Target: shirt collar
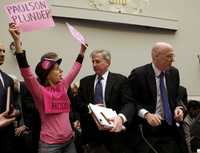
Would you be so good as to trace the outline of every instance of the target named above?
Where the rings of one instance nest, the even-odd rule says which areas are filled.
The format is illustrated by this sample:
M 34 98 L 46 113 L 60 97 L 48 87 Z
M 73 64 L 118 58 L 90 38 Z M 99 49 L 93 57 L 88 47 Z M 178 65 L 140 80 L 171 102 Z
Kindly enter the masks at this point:
M 109 71 L 106 71 L 102 76 L 103 80 L 107 80 L 107 76 L 108 78 Z M 99 79 L 98 78 L 98 75 L 96 75 L 95 80 Z
M 0 82 L 1 80 L 3 87 L 4 85 L 3 77 L 1 71 L 0 72 Z
M 154 64 L 153 62 L 152 65 L 156 78 L 157 76 L 158 78 L 161 72 Z

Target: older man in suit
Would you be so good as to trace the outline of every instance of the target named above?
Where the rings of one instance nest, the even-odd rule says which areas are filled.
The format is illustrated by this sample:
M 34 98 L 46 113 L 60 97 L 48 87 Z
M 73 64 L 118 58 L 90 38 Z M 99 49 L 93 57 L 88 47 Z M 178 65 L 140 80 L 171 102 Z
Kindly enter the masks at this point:
M 109 52 L 105 50 L 94 50 L 91 54 L 92 63 L 95 74 L 86 77 L 80 80 L 80 85 L 78 93 L 78 98 L 80 110 L 80 118 L 82 130 L 83 142 L 89 146 L 91 152 L 97 153 L 103 152 L 118 153 L 127 152 L 128 148 L 126 142 L 127 142 L 124 138 L 127 132 L 129 131 L 128 126 L 135 113 L 135 107 L 130 88 L 128 84 L 128 79 L 124 76 L 120 74 L 113 73 L 108 70 L 111 62 L 111 56 Z M 102 105 L 105 107 L 111 108 L 119 114 L 113 120 L 114 127 L 112 129 L 103 131 L 99 131 L 96 124 L 92 117 L 89 113 L 88 106 L 89 103 L 97 104 L 98 105 Z M 127 130 L 122 132 L 123 125 L 127 125 Z M 100 87 L 102 91 L 99 94 L 99 89 Z M 99 87 L 99 82 L 101 85 Z
M 16 95 L 14 91 L 14 84 L 13 79 L 4 72 L 1 69 L 0 72 L 0 113 L 2 113 L 6 111 L 7 90 L 8 87 L 11 87 L 10 104 L 11 102 L 12 107 L 9 112 L 6 112 L 7 115 L 5 116 L 4 114 L 4 117 L 8 118 L 12 118 L 18 115 L 20 113 L 14 108 L 19 108 L 16 103 L 15 105 L 14 99 L 16 99 Z M 13 122 L 8 122 L 11 124 L 8 124 L 0 129 L 0 147 L 1 153 L 13 153 L 15 152 L 14 145 L 14 124 L 11 123 Z M 0 64 L 1 66 L 4 62 L 5 56 L 5 49 L 4 45 L 0 43 Z M 14 121 L 13 119 L 12 121 Z
M 152 63 L 142 66 L 137 68 L 132 71 L 129 77 L 130 82 L 134 96 L 137 102 L 138 115 L 141 120 L 141 127 L 143 131 L 144 136 L 147 140 L 150 145 L 142 141 L 137 146 L 137 153 L 150 153 L 154 152 L 163 153 L 186 153 L 187 149 L 185 144 L 182 128 L 180 123 L 183 119 L 185 110 L 183 106 L 177 100 L 178 96 L 179 82 L 179 74 L 178 70 L 174 67 L 172 67 L 172 63 L 174 59 L 174 55 L 173 48 L 170 44 L 163 42 L 158 42 L 152 49 Z M 155 149 L 151 149 L 150 144 L 151 146 Z

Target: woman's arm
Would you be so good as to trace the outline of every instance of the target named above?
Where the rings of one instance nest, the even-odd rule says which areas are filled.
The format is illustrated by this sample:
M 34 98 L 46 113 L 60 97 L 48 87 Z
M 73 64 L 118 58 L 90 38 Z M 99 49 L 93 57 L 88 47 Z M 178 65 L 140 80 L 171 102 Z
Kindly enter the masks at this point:
M 21 38 L 20 35 L 20 30 L 19 32 L 18 28 L 15 23 L 10 23 L 9 26 L 9 31 L 14 41 L 16 49 L 16 56 L 19 67 L 22 75 L 29 90 L 34 98 L 35 99 L 37 99 L 36 103 L 41 100 L 43 95 L 42 94 L 41 89 L 42 91 L 42 87 L 35 76 L 32 72 L 28 63 L 25 52 L 22 48 Z M 41 92 L 38 92 L 39 91 Z
M 70 85 L 75 78 L 79 72 L 83 61 L 85 51 L 87 48 L 83 45 L 81 44 L 80 52 L 77 58 L 75 63 L 71 69 L 68 73 L 66 77 L 64 78 L 64 82 L 65 86 Z

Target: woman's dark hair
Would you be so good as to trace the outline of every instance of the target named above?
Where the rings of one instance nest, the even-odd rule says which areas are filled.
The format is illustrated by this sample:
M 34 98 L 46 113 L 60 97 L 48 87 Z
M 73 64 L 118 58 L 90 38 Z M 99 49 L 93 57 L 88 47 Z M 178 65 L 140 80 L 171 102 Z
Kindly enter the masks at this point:
M 51 70 L 57 62 L 58 65 L 60 65 L 62 61 L 62 59 L 57 57 L 59 56 L 55 53 L 53 52 L 49 52 L 45 54 L 41 57 L 41 58 L 39 63 L 37 65 L 35 69 L 35 73 L 37 74 L 39 82 L 43 85 L 45 86 L 46 84 L 46 80 L 47 82 L 46 78 Z

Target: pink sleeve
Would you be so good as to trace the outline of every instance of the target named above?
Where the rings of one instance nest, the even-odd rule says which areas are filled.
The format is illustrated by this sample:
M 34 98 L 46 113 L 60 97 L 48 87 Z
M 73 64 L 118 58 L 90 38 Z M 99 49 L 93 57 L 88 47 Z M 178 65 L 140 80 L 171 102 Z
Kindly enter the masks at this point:
M 32 72 L 30 68 L 30 67 L 26 68 L 21 68 L 20 70 L 23 77 L 26 85 L 34 99 L 35 103 L 40 103 L 42 100 L 43 95 L 42 94 L 42 88 L 43 88 L 40 84 L 35 76 Z
M 78 74 L 80 70 L 82 65 L 78 62 L 75 62 L 73 66 L 66 76 L 65 75 L 64 81 L 64 85 L 67 89 L 68 87 L 73 81 Z

